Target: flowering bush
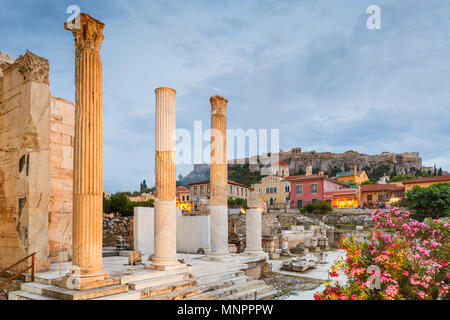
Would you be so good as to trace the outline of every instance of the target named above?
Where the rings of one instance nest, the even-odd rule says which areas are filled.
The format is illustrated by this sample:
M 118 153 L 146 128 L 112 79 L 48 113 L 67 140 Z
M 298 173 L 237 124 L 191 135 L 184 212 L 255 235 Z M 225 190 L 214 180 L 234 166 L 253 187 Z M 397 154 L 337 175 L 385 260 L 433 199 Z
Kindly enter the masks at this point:
M 331 281 L 326 281 L 326 288 L 323 292 L 314 294 L 315 300 L 416 300 L 421 299 L 432 300 L 437 299 L 448 300 L 450 276 L 449 267 L 450 241 L 450 225 L 442 220 L 428 220 L 421 222 L 411 219 L 409 212 L 402 213 L 396 208 L 388 208 L 387 213 L 379 210 L 371 214 L 375 224 L 369 243 L 358 243 L 352 238 L 341 239 L 340 247 L 348 252 L 346 257 L 336 262 L 331 269 L 330 277 L 334 278 L 338 276 L 338 272 L 344 272 L 349 280 L 344 284 Z M 378 280 L 380 286 L 376 286 Z

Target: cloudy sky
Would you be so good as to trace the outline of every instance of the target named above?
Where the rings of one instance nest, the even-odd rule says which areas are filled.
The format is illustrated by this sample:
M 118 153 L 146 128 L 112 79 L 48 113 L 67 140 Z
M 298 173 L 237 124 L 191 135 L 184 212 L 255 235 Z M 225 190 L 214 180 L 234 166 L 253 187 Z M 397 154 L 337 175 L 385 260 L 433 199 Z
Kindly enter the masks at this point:
M 298 146 L 306 150 L 341 152 L 352 150 L 367 153 L 418 151 L 428 167 L 435 164 L 450 171 L 450 1 L 444 0 L 213 0 L 93 1 L 39 0 L 0 0 L 0 50 L 18 58 L 27 49 L 50 60 L 51 71 L 50 75 L 52 95 L 74 101 L 74 52 L 72 35 L 63 29 L 63 24 L 69 16 L 66 12 L 67 6 L 74 5 L 106 24 L 102 49 L 104 80 L 104 188 L 112 192 L 138 189 L 140 180 L 146 179 L 151 186 L 154 181 L 154 88 L 169 85 L 177 90 L 177 127 L 193 130 L 194 121 L 203 121 L 206 130 L 210 122 L 209 96 L 218 94 L 229 98 L 228 120 L 230 128 L 280 129 L 280 147 L 285 150 Z M 381 7 L 381 30 L 367 30 L 367 6 L 373 4 Z M 186 174 L 193 166 L 179 166 L 179 174 Z

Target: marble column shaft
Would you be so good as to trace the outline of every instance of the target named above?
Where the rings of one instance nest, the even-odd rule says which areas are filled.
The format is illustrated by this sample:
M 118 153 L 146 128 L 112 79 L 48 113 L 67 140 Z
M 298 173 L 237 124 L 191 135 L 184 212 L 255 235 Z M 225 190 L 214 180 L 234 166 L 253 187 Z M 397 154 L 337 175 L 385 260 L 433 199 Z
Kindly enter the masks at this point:
M 103 140 L 102 105 L 102 66 L 100 54 L 100 50 L 103 39 L 103 32 L 104 24 L 83 13 L 80 16 L 80 23 L 79 28 L 65 26 L 66 30 L 71 30 L 75 38 L 76 57 L 75 66 L 75 129 L 74 152 L 73 193 L 73 254 L 72 265 L 78 267 L 82 277 L 86 276 L 103 274 L 102 253 L 103 203 Z
M 152 261 L 154 266 L 161 266 L 174 265 L 178 264 L 176 242 L 176 229 L 177 225 L 176 208 L 176 162 L 175 158 L 176 146 L 175 136 L 176 124 L 176 107 L 175 103 L 176 91 L 170 88 L 159 88 L 155 90 L 156 96 L 156 123 L 155 184 L 156 190 L 155 213 L 155 253 Z
M 227 156 L 227 118 L 226 114 L 228 100 L 219 96 L 215 96 L 210 99 L 211 105 L 211 127 L 212 131 L 211 144 L 211 160 L 210 183 L 211 192 L 210 199 L 211 246 L 210 255 L 229 255 L 228 240 L 228 179 Z
M 259 207 L 260 203 L 259 194 L 252 190 L 248 203 L 249 208 L 246 213 L 246 246 L 245 253 L 263 253 L 262 242 L 261 210 Z

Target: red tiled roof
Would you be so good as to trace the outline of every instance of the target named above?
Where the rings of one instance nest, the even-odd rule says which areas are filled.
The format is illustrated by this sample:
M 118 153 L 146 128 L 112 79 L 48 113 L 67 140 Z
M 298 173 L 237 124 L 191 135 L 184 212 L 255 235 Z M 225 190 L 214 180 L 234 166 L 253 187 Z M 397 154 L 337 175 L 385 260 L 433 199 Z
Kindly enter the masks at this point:
M 189 192 L 191 191 L 187 188 L 183 186 L 180 186 L 176 188 L 176 192 L 178 193 L 179 192 Z
M 288 166 L 288 164 L 287 163 L 283 161 L 280 161 L 275 164 L 283 166 Z
M 346 186 L 348 185 L 343 182 L 341 182 L 334 179 L 330 178 L 326 175 L 324 175 L 314 174 L 309 176 L 303 175 L 291 176 L 287 177 L 281 181 L 290 181 L 288 182 L 295 181 L 306 181 L 311 180 L 324 179 L 331 182 L 342 185 L 342 186 Z
M 194 185 L 205 184 L 209 184 L 210 182 L 210 180 L 205 180 L 203 181 L 191 183 L 189 184 L 190 186 Z M 228 184 L 230 184 L 243 187 L 245 188 L 249 188 L 249 187 L 242 184 L 238 183 L 234 181 L 228 180 Z
M 373 184 L 371 185 L 362 185 L 361 188 L 361 192 L 371 192 L 390 191 L 395 192 L 404 191 L 406 187 L 402 186 L 398 186 L 393 184 Z
M 450 181 L 450 175 L 446 175 L 444 176 L 439 176 L 427 177 L 423 177 L 408 181 L 402 183 L 405 184 L 424 183 L 429 182 L 439 182 Z
M 341 189 L 343 190 L 325 191 L 324 194 L 324 198 L 327 200 L 339 198 L 344 197 L 357 197 L 357 189 Z

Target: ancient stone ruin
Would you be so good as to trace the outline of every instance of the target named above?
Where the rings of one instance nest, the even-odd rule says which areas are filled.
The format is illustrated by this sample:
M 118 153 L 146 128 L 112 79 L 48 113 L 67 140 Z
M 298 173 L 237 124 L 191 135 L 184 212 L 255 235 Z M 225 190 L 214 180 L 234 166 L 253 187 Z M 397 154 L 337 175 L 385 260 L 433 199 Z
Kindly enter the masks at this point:
M 65 262 L 72 257 L 72 191 L 74 124 L 74 105 L 69 101 L 51 96 L 49 85 L 49 61 L 28 51 L 17 59 L 0 52 L 0 237 L 0 269 L 5 268 L 32 253 L 36 251 L 37 271 L 47 270 L 51 262 L 55 262 L 60 255 Z

